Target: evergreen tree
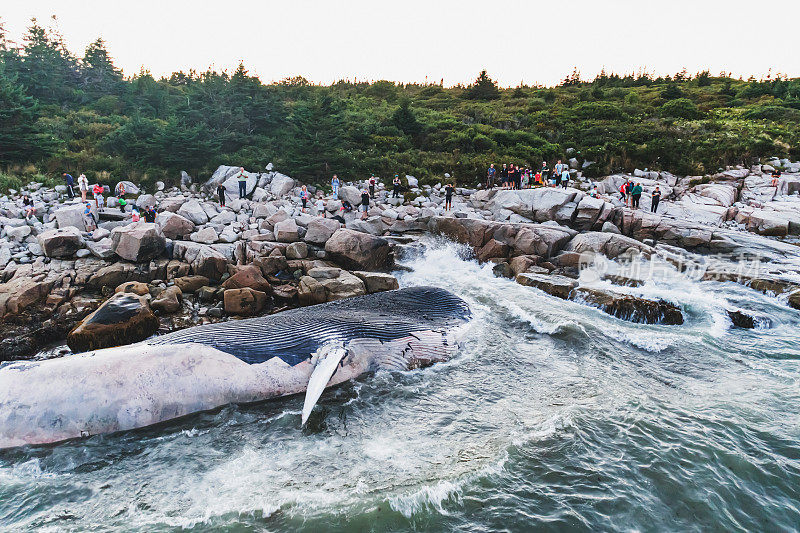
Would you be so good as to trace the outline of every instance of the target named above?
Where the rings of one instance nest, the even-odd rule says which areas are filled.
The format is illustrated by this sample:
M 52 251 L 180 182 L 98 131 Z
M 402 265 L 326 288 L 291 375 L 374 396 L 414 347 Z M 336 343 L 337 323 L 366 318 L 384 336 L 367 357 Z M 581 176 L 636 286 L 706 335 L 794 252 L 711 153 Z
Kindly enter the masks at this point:
M 394 124 L 407 135 L 418 135 L 422 130 L 422 126 L 417 119 L 410 107 L 410 99 L 404 98 L 400 103 L 399 107 L 394 111 L 392 119 Z
M 480 72 L 478 77 L 473 85 L 469 87 L 466 93 L 466 97 L 470 99 L 481 100 L 490 100 L 499 98 L 500 92 L 495 81 L 492 80 L 488 75 L 485 69 Z
M 38 160 L 54 152 L 58 144 L 53 138 L 42 131 L 37 122 L 39 117 L 38 104 L 34 98 L 25 94 L 24 88 L 13 78 L 7 75 L 3 64 L 0 64 L 0 163 L 5 164 Z
M 115 67 L 102 39 L 98 38 L 87 47 L 81 65 L 81 84 L 86 93 L 101 95 L 116 94 L 121 92 L 123 77 L 121 71 Z

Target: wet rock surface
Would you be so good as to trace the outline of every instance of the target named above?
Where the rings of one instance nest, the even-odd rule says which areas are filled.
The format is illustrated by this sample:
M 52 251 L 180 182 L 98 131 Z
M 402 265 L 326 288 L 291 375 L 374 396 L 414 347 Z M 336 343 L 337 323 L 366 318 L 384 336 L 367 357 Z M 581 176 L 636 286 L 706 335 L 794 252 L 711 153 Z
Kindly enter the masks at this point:
M 102 304 L 99 308 L 84 319 L 67 335 L 67 345 L 75 352 L 80 352 L 123 345 L 141 341 L 152 335 L 158 330 L 159 324 L 158 320 L 151 310 L 147 300 L 143 297 L 133 293 L 118 293 Z

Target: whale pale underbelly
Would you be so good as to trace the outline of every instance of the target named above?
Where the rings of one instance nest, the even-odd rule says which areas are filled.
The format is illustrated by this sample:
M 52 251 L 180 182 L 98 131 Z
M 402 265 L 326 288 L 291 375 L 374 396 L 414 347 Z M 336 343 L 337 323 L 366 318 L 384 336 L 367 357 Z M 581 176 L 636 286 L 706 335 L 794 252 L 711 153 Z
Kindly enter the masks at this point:
M 448 359 L 456 349 L 458 332 L 471 316 L 468 306 L 461 300 L 443 289 L 411 288 L 297 309 L 270 316 L 194 327 L 129 346 L 99 350 L 47 361 L 15 363 L 0 368 L 0 448 L 60 441 L 77 437 L 139 428 L 232 403 L 246 403 L 303 392 L 316 366 L 312 355 L 334 342 L 347 350 L 327 385 L 335 385 L 377 368 L 408 369 Z

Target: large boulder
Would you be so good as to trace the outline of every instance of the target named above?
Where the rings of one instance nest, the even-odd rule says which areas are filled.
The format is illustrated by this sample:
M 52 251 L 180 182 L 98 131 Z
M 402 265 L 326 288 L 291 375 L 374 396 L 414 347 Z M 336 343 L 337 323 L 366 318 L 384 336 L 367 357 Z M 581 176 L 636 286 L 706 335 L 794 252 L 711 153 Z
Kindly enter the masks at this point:
M 674 304 L 660 300 L 652 300 L 605 290 L 585 288 L 581 287 L 575 290 L 570 298 L 600 309 L 604 312 L 621 319 L 633 322 L 651 324 L 681 325 L 684 321 L 681 310 Z
M 274 227 L 274 231 L 275 237 L 278 242 L 296 242 L 299 238 L 299 232 L 297 224 L 293 218 L 288 218 L 276 223 Z
M 210 246 L 200 245 L 199 250 L 190 263 L 193 274 L 203 276 L 211 280 L 218 281 L 227 271 L 228 258 L 224 255 Z
M 208 215 L 199 201 L 192 199 L 182 204 L 176 213 L 197 225 L 201 225 L 207 223 L 209 219 Z
M 202 287 L 209 285 L 210 280 L 207 277 L 199 275 L 189 275 L 175 278 L 174 281 L 175 285 L 180 289 L 182 293 L 193 293 Z
M 138 223 L 114 228 L 111 233 L 113 251 L 120 257 L 129 261 L 138 262 L 148 261 L 160 255 L 165 249 L 166 241 L 158 226 L 154 223 Z
M 216 198 L 216 188 L 220 183 L 224 186 L 228 198 L 233 199 L 239 197 L 238 178 L 241 168 L 240 166 L 236 166 L 220 165 L 216 170 L 212 176 L 204 185 L 206 192 L 213 194 Z M 256 187 L 259 181 L 259 174 L 251 172 L 245 171 L 246 181 L 246 192 L 248 195 L 252 193 Z
M 270 192 L 277 197 L 281 197 L 289 193 L 294 187 L 294 179 L 279 173 L 276 173 L 272 178 L 270 185 Z
M 359 271 L 355 271 L 352 273 L 363 281 L 368 294 L 398 289 L 399 285 L 398 281 L 393 275 L 386 273 Z
M 67 336 L 67 344 L 73 352 L 80 352 L 123 345 L 141 341 L 152 335 L 158 330 L 159 322 L 150 309 L 146 299 L 142 296 L 131 293 L 117 293 L 79 323 Z
M 598 253 L 612 259 L 631 250 L 650 256 L 654 251 L 651 247 L 629 237 L 607 232 L 590 232 L 577 235 L 570 240 L 565 247 L 565 251 L 578 253 L 591 252 Z
M 334 261 L 346 268 L 360 270 L 389 270 L 393 264 L 393 257 L 389 243 L 386 239 L 348 229 L 338 229 L 325 244 L 325 250 Z
M 308 271 L 308 277 L 314 278 L 325 290 L 325 301 L 332 301 L 366 294 L 367 290 L 364 281 L 358 277 L 344 270 L 333 268 L 313 268 Z
M 162 211 L 157 217 L 155 222 L 159 227 L 166 238 L 173 239 L 181 239 L 195 231 L 195 224 L 190 220 L 181 215 L 167 211 Z
M 226 289 L 223 296 L 224 308 L 227 313 L 244 316 L 252 316 L 263 310 L 267 302 L 267 293 L 250 288 L 238 288 L 236 289 Z
M 486 208 L 496 214 L 504 210 L 508 210 L 532 220 L 543 222 L 556 219 L 556 214 L 566 206 L 570 209 L 568 213 L 562 213 L 560 218 L 570 220 L 579 202 L 583 198 L 583 193 L 575 189 L 569 188 L 565 189 L 559 188 L 542 187 L 533 189 L 513 190 L 501 190 L 486 204 Z
M 541 290 L 546 293 L 562 299 L 567 299 L 574 288 L 578 285 L 577 281 L 567 277 L 558 275 L 546 275 L 534 273 L 521 273 L 516 278 L 517 283 L 525 286 L 534 287 Z
M 766 236 L 776 236 L 780 237 L 785 236 L 789 233 L 789 220 L 780 216 L 777 212 L 758 209 L 750 213 L 746 226 L 748 230 Z
M 361 202 L 361 191 L 357 187 L 351 186 L 344 186 L 339 188 L 339 199 L 344 201 L 348 201 L 354 207 Z
M 223 289 L 228 289 L 251 288 L 268 294 L 272 291 L 270 284 L 263 276 L 259 267 L 251 264 L 239 268 L 237 272 L 222 284 Z
M 10 227 L 6 228 L 6 235 L 8 239 L 17 242 L 22 242 L 26 237 L 30 235 L 32 231 L 30 226 L 26 225 L 20 225 L 22 226 Z
M 340 222 L 334 219 L 322 218 L 316 218 L 308 224 L 306 233 L 304 237 L 305 241 L 313 244 L 322 245 L 341 227 Z
M 38 242 L 44 253 L 47 257 L 67 257 L 71 256 L 85 245 L 80 232 L 75 226 L 66 226 L 66 227 L 44 231 L 38 237 Z
M 190 235 L 190 240 L 194 242 L 202 243 L 207 244 L 212 244 L 218 242 L 219 236 L 216 231 L 213 227 L 208 226 Z
M 124 180 L 117 183 L 114 190 L 114 195 L 119 195 L 120 190 L 122 185 L 124 186 L 126 195 L 139 195 L 140 191 L 139 187 L 130 181 Z
M 54 213 L 55 219 L 59 228 L 74 227 L 81 231 L 86 231 L 86 227 L 84 213 L 85 208 L 83 204 L 78 203 L 58 208 Z M 92 210 L 97 218 L 96 210 L 92 202 Z

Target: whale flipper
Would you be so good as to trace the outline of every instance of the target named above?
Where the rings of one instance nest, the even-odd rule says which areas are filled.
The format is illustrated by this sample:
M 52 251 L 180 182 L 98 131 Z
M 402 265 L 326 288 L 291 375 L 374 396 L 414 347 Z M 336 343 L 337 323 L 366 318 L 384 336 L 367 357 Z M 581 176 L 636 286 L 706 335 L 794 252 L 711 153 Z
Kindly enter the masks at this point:
M 305 425 L 313 409 L 337 368 L 342 359 L 347 355 L 347 351 L 340 343 L 335 343 L 322 346 L 314 355 L 311 360 L 316 359 L 315 367 L 308 381 L 302 414 L 302 420 L 301 424 Z

